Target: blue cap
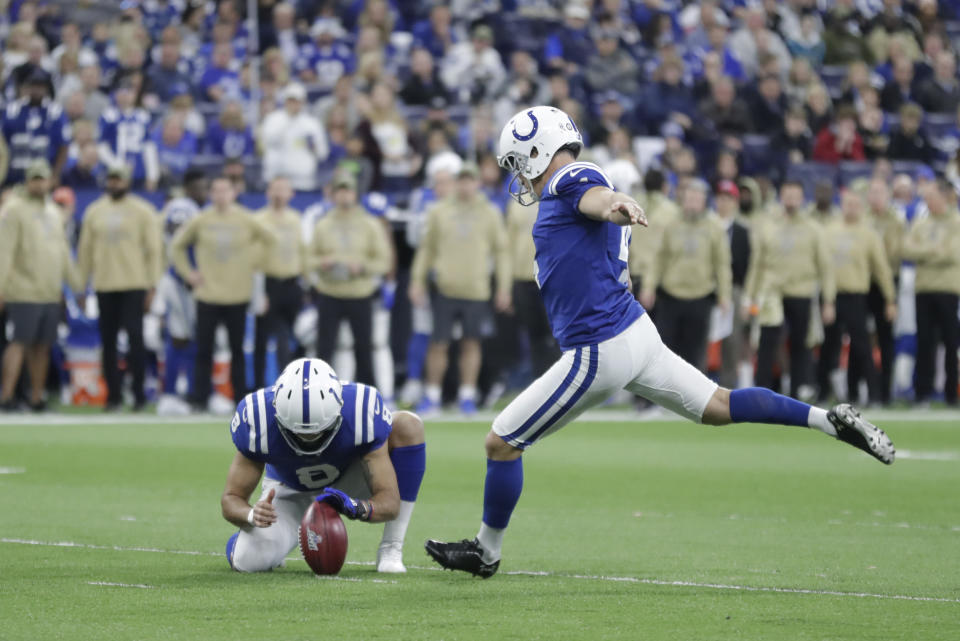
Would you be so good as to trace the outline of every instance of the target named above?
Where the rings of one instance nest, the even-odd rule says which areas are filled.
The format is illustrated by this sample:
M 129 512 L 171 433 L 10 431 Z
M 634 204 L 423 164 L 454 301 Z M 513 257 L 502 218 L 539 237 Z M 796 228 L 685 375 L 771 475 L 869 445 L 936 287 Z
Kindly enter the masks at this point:
M 917 179 L 931 180 L 935 180 L 935 173 L 928 165 L 922 165 L 917 169 L 916 176 Z
M 668 121 L 661 126 L 661 136 L 664 138 L 673 137 L 682 140 L 685 138 L 685 133 L 683 127 L 677 123 L 672 121 Z
M 594 95 L 594 100 L 597 105 L 602 105 L 608 102 L 622 102 L 623 97 L 620 92 L 611 89 L 611 90 L 602 91 Z

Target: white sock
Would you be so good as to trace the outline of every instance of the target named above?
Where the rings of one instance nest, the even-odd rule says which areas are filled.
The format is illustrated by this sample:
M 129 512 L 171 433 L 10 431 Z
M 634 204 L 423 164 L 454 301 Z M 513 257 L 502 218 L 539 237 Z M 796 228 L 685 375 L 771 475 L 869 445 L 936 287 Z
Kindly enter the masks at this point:
M 459 400 L 475 400 L 477 394 L 477 390 L 476 386 L 466 385 L 461 385 L 459 389 Z
M 821 408 L 811 406 L 808 416 L 808 426 L 819 430 L 831 436 L 836 437 L 837 433 L 836 429 L 832 424 L 827 417 L 827 411 Z
M 428 384 L 425 388 L 425 394 L 427 399 L 433 403 L 439 404 L 441 400 L 441 387 L 438 385 Z
M 483 551 L 483 563 L 494 563 L 500 559 L 502 545 L 505 529 L 493 528 L 482 522 L 480 529 L 477 535 L 477 539 Z
M 415 504 L 414 502 L 402 501 L 401 502 L 397 517 L 393 520 L 385 523 L 381 541 L 381 545 L 392 543 L 400 543 L 402 546 Z

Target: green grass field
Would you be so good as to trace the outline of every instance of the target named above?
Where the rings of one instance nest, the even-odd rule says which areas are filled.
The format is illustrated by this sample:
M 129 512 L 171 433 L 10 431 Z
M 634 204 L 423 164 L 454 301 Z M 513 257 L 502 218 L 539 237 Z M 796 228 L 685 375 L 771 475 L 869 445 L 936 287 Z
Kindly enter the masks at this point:
M 271 574 L 241 575 L 230 571 L 222 552 L 232 528 L 219 515 L 219 496 L 232 451 L 227 424 L 0 425 L 0 639 L 446 639 L 875 639 L 960 640 L 960 420 L 885 424 L 903 456 L 890 468 L 853 449 L 806 430 L 752 426 L 707 428 L 674 422 L 644 423 L 580 422 L 538 445 L 525 458 L 526 487 L 507 536 L 500 574 L 487 581 L 435 570 L 422 548 L 423 539 L 474 536 L 478 523 L 484 470 L 483 423 L 428 423 L 428 469 L 405 549 L 406 576 L 378 576 L 371 567 L 381 527 L 351 523 L 348 563 L 339 577 L 319 580 L 298 558 Z

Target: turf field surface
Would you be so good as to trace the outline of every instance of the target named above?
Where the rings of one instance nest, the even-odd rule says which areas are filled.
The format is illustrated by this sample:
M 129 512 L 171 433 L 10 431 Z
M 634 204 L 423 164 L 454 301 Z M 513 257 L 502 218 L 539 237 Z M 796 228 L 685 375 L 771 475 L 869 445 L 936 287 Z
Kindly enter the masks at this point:
M 428 470 L 404 550 L 408 575 L 377 575 L 372 566 L 381 526 L 351 523 L 348 563 L 337 578 L 317 579 L 293 553 L 287 567 L 261 576 L 230 572 L 222 550 L 233 529 L 219 516 L 219 496 L 232 452 L 227 422 L 152 422 L 147 418 L 69 417 L 0 427 L 0 639 L 499 639 L 959 639 L 960 630 L 960 419 L 883 421 L 902 455 L 892 468 L 811 430 L 757 426 L 706 428 L 679 422 L 580 421 L 525 454 L 526 487 L 507 536 L 500 573 L 488 581 L 437 570 L 422 551 L 423 539 L 474 536 L 478 524 L 484 469 L 482 443 L 488 422 L 427 422 Z

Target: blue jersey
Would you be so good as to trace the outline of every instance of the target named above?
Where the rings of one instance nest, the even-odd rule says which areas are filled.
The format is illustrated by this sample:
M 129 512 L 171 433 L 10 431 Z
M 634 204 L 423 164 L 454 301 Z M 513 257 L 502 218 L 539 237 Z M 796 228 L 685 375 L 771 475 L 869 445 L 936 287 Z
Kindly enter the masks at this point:
M 153 135 L 153 140 L 156 146 L 159 163 L 169 174 L 180 181 L 192 162 L 197 150 L 198 145 L 195 135 L 189 131 L 185 131 L 178 142 L 172 145 L 165 144 L 162 127 L 157 127 Z
M 132 177 L 134 181 L 143 180 L 146 176 L 146 167 L 144 157 L 145 148 L 148 141 L 148 129 L 151 119 L 149 113 L 141 108 L 135 108 L 123 113 L 115 107 L 110 107 L 104 111 L 100 118 L 99 127 L 99 140 L 108 145 L 115 156 L 132 168 Z
M 208 126 L 205 141 L 205 149 L 207 153 L 226 158 L 235 158 L 255 155 L 255 144 L 251 128 L 248 126 L 241 130 L 224 129 L 218 121 L 214 121 Z
M 180 228 L 199 214 L 201 208 L 195 201 L 186 197 L 179 197 L 168 202 L 164 207 L 162 214 L 163 218 L 165 244 L 169 247 L 175 234 Z M 196 267 L 194 249 L 192 245 L 187 248 L 189 261 L 192 267 Z M 179 282 L 183 283 L 182 279 L 171 264 L 169 271 L 172 277 Z
M 219 87 L 223 92 L 223 98 L 239 98 L 241 89 L 239 73 L 231 69 L 225 69 L 209 66 L 204 72 L 200 78 L 199 85 L 200 92 L 202 96 L 202 100 L 209 101 L 214 101 L 209 92 L 213 87 Z
M 336 83 L 342 75 L 353 73 L 356 65 L 352 50 L 345 44 L 338 41 L 329 46 L 323 47 L 312 46 L 311 48 L 301 52 L 301 56 L 297 62 L 297 71 L 311 69 L 317 76 L 316 87 L 325 92 L 332 91 Z
M 53 164 L 61 148 L 69 143 L 71 136 L 70 125 L 58 104 L 45 100 L 39 105 L 31 105 L 27 99 L 21 99 L 8 104 L 3 112 L 2 123 L 2 132 L 9 150 L 9 172 L 6 179 L 7 184 L 20 183 L 25 179 L 25 170 L 34 160 L 42 158 Z
M 554 336 L 563 350 L 597 344 L 618 335 L 638 319 L 645 312 L 628 289 L 628 253 L 631 229 L 588 218 L 579 211 L 579 202 L 585 191 L 598 186 L 613 188 L 611 181 L 595 164 L 584 162 L 576 162 L 560 168 L 549 180 L 540 201 L 539 210 L 533 229 L 535 249 L 535 273 Z
M 300 455 L 290 448 L 276 423 L 272 388 L 264 388 L 247 395 L 240 403 L 231 423 L 231 434 L 233 442 L 239 452 L 249 459 L 266 464 L 266 477 L 278 481 L 298 491 L 317 491 L 333 483 L 355 462 L 386 443 L 392 428 L 392 415 L 386 407 L 380 394 L 375 388 L 360 384 L 348 383 L 343 386 L 342 424 L 330 444 L 318 455 Z

